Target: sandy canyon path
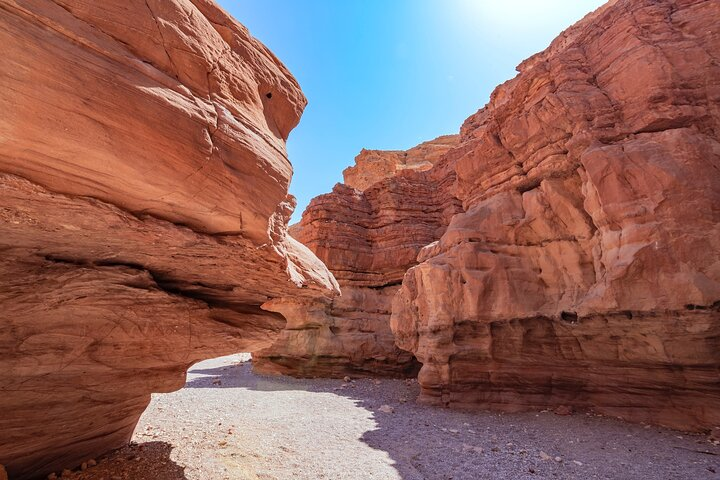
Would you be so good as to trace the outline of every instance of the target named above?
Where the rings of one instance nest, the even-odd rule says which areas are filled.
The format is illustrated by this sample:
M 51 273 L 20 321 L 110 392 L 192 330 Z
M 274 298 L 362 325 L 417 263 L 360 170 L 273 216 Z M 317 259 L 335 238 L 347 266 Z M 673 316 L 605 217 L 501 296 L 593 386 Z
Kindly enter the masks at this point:
M 427 479 L 720 479 L 720 448 L 699 435 L 688 435 L 655 427 L 627 424 L 614 419 L 582 414 L 561 417 L 550 412 L 514 414 L 468 413 L 424 406 L 413 403 L 419 389 L 414 381 L 365 379 L 347 383 L 341 380 L 317 379 L 308 380 L 254 375 L 247 356 L 236 355 L 199 363 L 190 370 L 186 387 L 178 392 L 155 395 L 136 430 L 133 444 L 69 478 L 88 480 L 102 480 L 347 479 L 417 480 Z

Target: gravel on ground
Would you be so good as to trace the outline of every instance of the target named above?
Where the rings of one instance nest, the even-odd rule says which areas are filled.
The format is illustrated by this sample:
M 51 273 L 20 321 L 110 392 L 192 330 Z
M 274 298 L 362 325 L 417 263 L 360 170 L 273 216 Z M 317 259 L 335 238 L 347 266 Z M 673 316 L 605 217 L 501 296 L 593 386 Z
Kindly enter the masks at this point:
M 233 355 L 196 364 L 189 372 L 186 387 L 174 393 L 155 395 L 137 427 L 132 443 L 78 472 L 66 472 L 64 477 L 79 480 L 203 480 L 288 479 L 369 480 L 586 479 L 720 479 L 720 448 L 705 436 L 686 434 L 653 426 L 628 424 L 619 420 L 589 414 L 557 415 L 552 412 L 505 414 L 486 412 L 464 412 L 416 404 L 419 389 L 415 380 L 333 379 L 300 379 L 254 375 L 248 355 Z

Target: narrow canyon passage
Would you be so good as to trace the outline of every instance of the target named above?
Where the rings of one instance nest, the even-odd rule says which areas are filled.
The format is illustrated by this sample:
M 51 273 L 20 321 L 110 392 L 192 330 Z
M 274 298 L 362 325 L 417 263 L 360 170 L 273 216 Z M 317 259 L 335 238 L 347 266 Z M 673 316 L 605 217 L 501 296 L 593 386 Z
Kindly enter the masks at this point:
M 362 379 L 350 382 L 340 380 L 269 377 L 253 374 L 248 355 L 234 355 L 198 363 L 189 371 L 187 386 L 178 392 L 155 395 L 136 429 L 133 444 L 99 461 L 97 465 L 71 477 L 78 480 L 285 479 L 380 479 L 384 480 L 581 478 L 614 479 L 647 478 L 664 479 L 717 478 L 720 467 L 720 448 L 708 442 L 706 436 L 685 434 L 652 426 L 634 425 L 608 418 L 583 414 L 560 416 L 548 411 L 516 414 L 467 413 L 415 404 L 419 389 L 415 381 Z
M 424 2 L 438 11 L 423 20 L 412 0 L 406 2 L 285 2 L 283 7 L 224 0 L 0 0 L 0 480 L 77 480 L 381 479 L 382 480 L 541 479 L 720 479 L 720 0 L 593 0 L 547 2 Z M 486 16 L 459 3 L 507 4 L 509 42 L 493 35 L 473 41 L 440 19 L 446 13 L 470 19 L 465 29 L 487 32 Z M 531 37 L 510 15 L 533 3 L 550 15 L 530 22 L 546 29 L 547 39 Z M 312 105 L 293 143 L 287 143 L 308 105 Z M 561 22 L 568 4 L 588 3 Z M 513 55 L 502 52 L 506 44 L 525 39 Z M 409 28 L 406 41 L 384 34 Z M 256 15 L 268 15 L 266 28 L 256 28 Z

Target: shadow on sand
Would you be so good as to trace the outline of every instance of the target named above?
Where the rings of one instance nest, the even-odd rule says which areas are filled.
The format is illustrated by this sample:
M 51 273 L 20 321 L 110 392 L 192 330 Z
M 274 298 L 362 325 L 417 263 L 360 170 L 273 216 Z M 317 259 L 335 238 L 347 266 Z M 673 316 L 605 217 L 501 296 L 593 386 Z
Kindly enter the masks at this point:
M 720 469 L 719 458 L 720 449 L 707 443 L 705 439 L 656 427 L 628 424 L 614 419 L 583 414 L 560 416 L 547 412 L 531 412 L 505 415 L 491 412 L 463 412 L 416 404 L 419 389 L 415 381 L 362 379 L 349 383 L 336 379 L 298 379 L 287 377 L 272 377 L 253 374 L 250 362 L 217 367 L 192 369 L 186 388 L 237 388 L 266 392 L 290 390 L 338 395 L 353 400 L 356 406 L 368 411 L 377 427 L 364 432 L 359 439 L 373 449 L 387 452 L 399 477 L 404 480 L 492 479 L 663 478 L 669 479 L 708 478 Z M 386 405 L 392 406 L 392 413 L 387 413 Z
M 170 443 L 159 441 L 151 441 L 140 444 L 132 443 L 127 446 L 113 452 L 107 456 L 99 459 L 98 465 L 85 471 L 76 473 L 72 480 L 91 480 L 120 478 L 124 480 L 129 480 L 139 478 L 152 478 L 156 480 L 187 480 L 185 473 L 185 468 L 175 463 L 171 458 L 173 447 Z

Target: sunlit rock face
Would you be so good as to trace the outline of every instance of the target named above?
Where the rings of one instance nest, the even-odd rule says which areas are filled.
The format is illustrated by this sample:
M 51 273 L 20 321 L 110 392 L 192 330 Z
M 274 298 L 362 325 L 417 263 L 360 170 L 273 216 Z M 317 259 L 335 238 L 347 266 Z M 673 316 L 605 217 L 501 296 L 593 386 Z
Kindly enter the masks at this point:
M 423 401 L 440 405 L 492 408 L 508 411 L 566 405 L 687 430 L 701 430 L 720 423 L 720 162 L 720 3 L 712 1 L 618 0 L 606 5 L 560 35 L 548 48 L 519 65 L 519 75 L 496 89 L 488 105 L 467 120 L 461 130 L 460 146 L 454 151 L 455 191 L 465 211 L 455 216 L 441 239 L 420 252 L 421 263 L 408 271 L 392 307 L 392 326 L 398 346 L 413 353 L 423 365 L 419 375 Z
M 392 177 L 399 173 L 409 171 L 426 171 L 432 168 L 437 162 L 443 158 L 448 151 L 458 144 L 459 135 L 446 135 L 421 144 L 406 151 L 363 150 L 355 157 L 355 165 L 347 168 L 343 171 L 344 185 L 360 190 L 365 190 L 383 179 Z
M 442 162 L 450 146 L 457 142 L 457 136 L 447 136 L 421 145 L 406 152 L 365 151 L 359 155 L 357 166 L 345 171 L 346 184 L 337 184 L 331 193 L 314 198 L 303 215 L 301 222 L 291 229 L 292 234 L 319 257 L 336 277 L 342 289 L 342 295 L 331 300 L 302 300 L 290 299 L 274 302 L 268 307 L 288 318 L 287 327 L 272 347 L 253 353 L 255 370 L 265 373 L 281 373 L 299 376 L 343 376 L 348 375 L 415 376 L 418 365 L 412 354 L 397 347 L 389 325 L 392 301 L 408 268 L 416 264 L 417 254 L 423 246 L 440 238 L 453 215 L 459 211 L 459 202 L 450 192 L 454 179 L 454 170 L 439 166 L 427 172 L 424 167 L 412 168 L 407 165 L 431 165 Z M 348 183 L 359 185 L 357 179 L 376 180 L 363 190 L 350 187 Z M 354 172 L 349 180 L 348 170 Z
M 294 200 L 286 194 L 292 170 L 285 151 L 285 141 L 307 102 L 294 79 L 265 47 L 209 0 L 106 0 L 102 2 L 31 0 L 5 0 L 0 6 L 0 42 L 4 56 L 0 65 L 0 313 L 0 460 L 13 479 L 31 478 L 77 464 L 126 443 L 152 392 L 166 392 L 182 387 L 186 368 L 200 359 L 268 347 L 286 324 L 282 315 L 265 309 L 266 303 L 282 298 L 326 298 L 337 292 L 336 280 L 312 253 L 285 233 Z

